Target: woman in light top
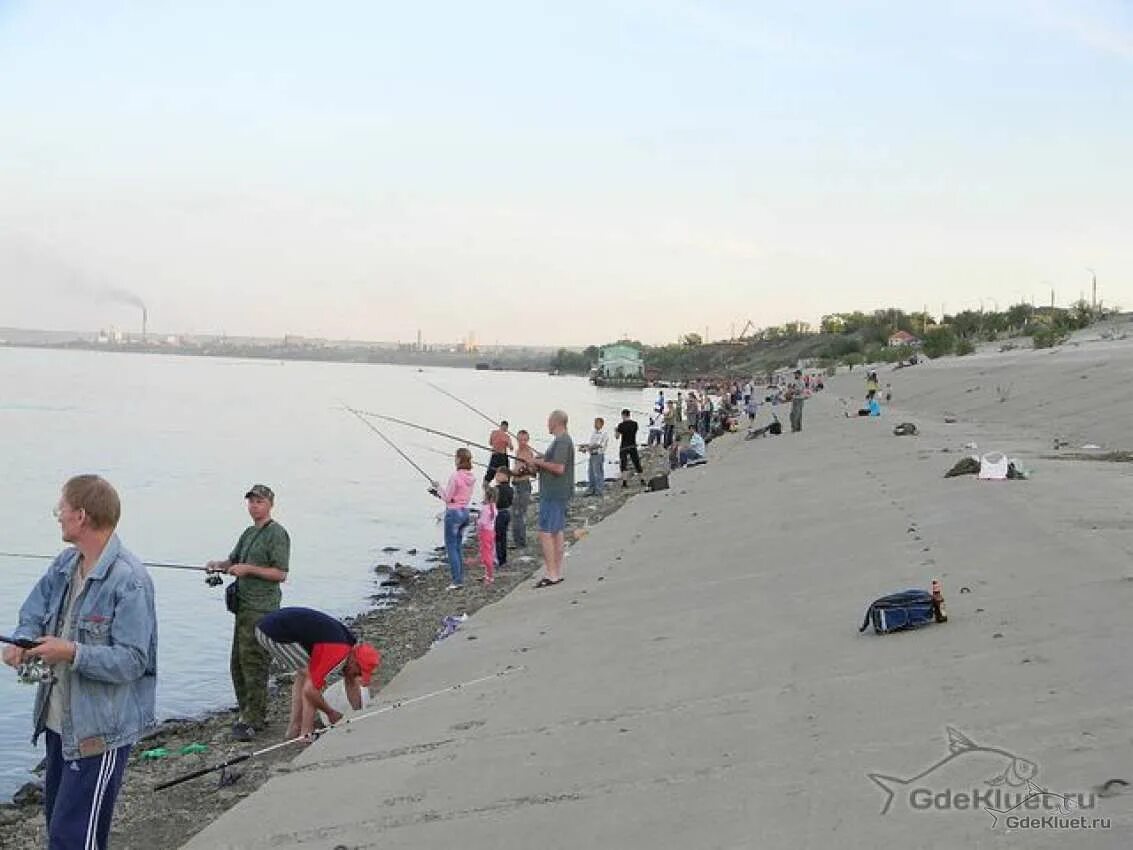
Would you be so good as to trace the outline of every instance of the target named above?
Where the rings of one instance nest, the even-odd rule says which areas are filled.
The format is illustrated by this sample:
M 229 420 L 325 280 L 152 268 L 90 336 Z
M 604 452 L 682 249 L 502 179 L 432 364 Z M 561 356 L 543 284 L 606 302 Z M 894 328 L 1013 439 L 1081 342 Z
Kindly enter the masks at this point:
M 472 455 L 468 448 L 459 448 L 455 455 L 455 470 L 442 490 L 438 482 L 434 481 L 429 492 L 441 499 L 445 503 L 444 536 L 447 558 L 449 563 L 452 581 L 447 589 L 456 590 L 463 588 L 464 572 L 462 554 L 463 533 L 470 520 L 469 506 L 475 486 L 475 477 L 472 472 Z

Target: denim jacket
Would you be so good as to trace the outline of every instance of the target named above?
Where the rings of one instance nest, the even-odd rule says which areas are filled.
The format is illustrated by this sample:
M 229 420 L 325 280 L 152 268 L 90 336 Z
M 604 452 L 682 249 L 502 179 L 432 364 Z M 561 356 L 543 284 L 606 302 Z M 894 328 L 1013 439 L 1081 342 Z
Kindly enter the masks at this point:
M 72 612 L 76 620 L 70 632 L 77 648 L 71 671 L 68 703 L 64 706 L 62 729 L 62 754 L 68 760 L 97 755 L 106 750 L 136 743 L 144 732 L 154 726 L 157 665 L 157 627 L 153 585 L 150 576 L 136 556 L 123 547 L 116 534 L 111 536 Z M 68 548 L 58 555 L 21 607 L 15 637 L 32 639 L 58 634 L 70 579 L 80 554 L 76 548 Z M 33 744 L 45 728 L 51 683 L 41 683 L 35 700 Z

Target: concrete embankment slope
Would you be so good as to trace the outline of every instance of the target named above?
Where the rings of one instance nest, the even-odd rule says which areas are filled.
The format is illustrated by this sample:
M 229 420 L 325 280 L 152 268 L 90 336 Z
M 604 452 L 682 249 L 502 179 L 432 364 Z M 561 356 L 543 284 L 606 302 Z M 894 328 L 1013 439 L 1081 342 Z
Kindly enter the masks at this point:
M 922 437 L 896 439 L 889 431 L 895 420 L 846 420 L 832 392 L 808 402 L 804 433 L 756 441 L 723 440 L 711 445 L 711 465 L 674 474 L 672 491 L 638 496 L 570 551 L 565 584 L 549 590 L 521 589 L 489 608 L 390 683 L 381 699 L 404 699 L 517 665 L 508 676 L 396 710 L 324 737 L 283 773 L 193 839 L 193 850 L 233 847 L 532 848 L 1037 848 L 1133 846 L 1129 796 L 1103 800 L 1084 815 L 1114 818 L 1108 832 L 1007 831 L 982 810 L 912 810 L 909 791 L 923 788 L 931 797 L 1012 786 L 1022 775 L 1057 793 L 1082 792 L 1112 777 L 1133 781 L 1129 725 L 1133 688 L 1128 659 L 1133 578 L 1126 536 L 1131 479 L 1122 469 L 1050 462 L 1031 482 L 988 483 L 940 477 L 959 455 L 939 452 L 980 436 L 980 426 L 921 424 Z M 928 582 L 943 577 L 953 620 L 912 633 L 882 637 L 856 632 L 866 603 L 880 594 Z M 866 775 L 892 775 L 893 803 L 881 816 L 886 793 Z M 949 760 L 948 725 L 964 735 Z

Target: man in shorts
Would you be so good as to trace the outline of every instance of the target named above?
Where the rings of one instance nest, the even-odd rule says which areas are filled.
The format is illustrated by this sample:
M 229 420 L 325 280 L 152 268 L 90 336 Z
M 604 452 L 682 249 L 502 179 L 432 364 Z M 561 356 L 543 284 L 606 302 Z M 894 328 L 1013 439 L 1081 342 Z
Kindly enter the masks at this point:
M 499 427 L 493 430 L 489 436 L 489 445 L 492 451 L 484 478 L 484 483 L 489 484 L 494 478 L 496 469 L 507 466 L 509 462 L 508 453 L 512 451 L 515 446 L 509 431 L 509 424 L 507 420 L 499 422 Z
M 336 619 L 316 610 L 300 607 L 283 607 L 262 617 L 255 626 L 255 638 L 269 656 L 287 672 L 294 672 L 290 720 L 287 733 L 288 738 L 310 735 L 313 731 L 316 711 L 322 711 L 333 725 L 343 716 L 327 703 L 322 692 L 330 684 L 343 677 L 348 701 L 355 710 L 362 707 L 361 687 L 370 685 L 374 672 L 380 663 L 380 653 L 368 643 L 360 643 L 350 631 Z
M 565 542 L 564 533 L 567 508 L 574 491 L 575 448 L 567 429 L 568 417 L 563 410 L 553 410 L 548 418 L 548 430 L 554 438 L 544 455 L 527 463 L 539 472 L 539 535 L 544 557 L 544 576 L 535 584 L 536 589 L 559 585 L 563 580 L 562 571 Z

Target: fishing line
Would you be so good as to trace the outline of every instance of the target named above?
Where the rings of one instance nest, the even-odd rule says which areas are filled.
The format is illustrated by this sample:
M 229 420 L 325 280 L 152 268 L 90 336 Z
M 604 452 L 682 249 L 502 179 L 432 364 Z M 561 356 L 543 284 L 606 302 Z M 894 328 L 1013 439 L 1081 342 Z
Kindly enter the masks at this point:
M 444 450 L 436 447 L 413 443 L 413 447 L 435 454 L 440 455 L 452 460 L 454 456 L 453 452 Z M 472 461 L 473 465 L 486 469 L 489 465 L 474 459 Z
M 428 381 L 422 381 L 428 386 L 442 393 L 483 418 L 495 426 L 498 426 L 501 420 L 494 419 L 479 409 L 457 396 L 453 393 L 439 386 Z M 509 436 L 516 436 L 508 431 Z
M 422 381 L 427 385 L 456 401 L 494 425 L 498 426 L 499 422 L 453 393 L 439 386 L 428 381 Z M 627 408 L 595 402 L 590 403 L 601 408 L 620 411 Z M 640 416 L 649 416 L 645 412 L 637 408 L 629 408 L 631 412 Z M 576 468 L 588 462 L 584 459 L 575 463 Z M 515 433 L 508 431 L 504 432 L 513 438 L 518 439 Z M 476 446 L 488 450 L 495 451 L 488 446 Z M 541 453 L 536 452 L 537 457 L 543 457 Z M 477 445 L 470 442 L 469 445 Z
M 463 437 L 388 415 L 370 411 L 356 409 L 346 406 L 347 410 L 360 417 L 371 417 L 428 433 L 457 442 L 467 447 L 472 447 L 495 453 L 491 446 L 470 440 Z M 521 464 L 525 463 L 524 459 L 512 454 L 503 453 L 507 459 Z M 545 458 L 544 454 L 533 449 L 533 453 L 537 459 Z M 576 461 L 576 468 L 585 462 L 585 458 L 581 461 Z
M 154 568 L 206 572 L 208 571 L 207 567 L 172 563 L 160 562 L 142 561 L 142 565 L 147 567 Z M 50 555 L 8 552 L 0 552 L 0 557 L 4 558 L 17 559 L 55 560 L 59 555 Z
M 348 406 L 343 405 L 345 409 L 354 415 L 365 425 L 373 431 L 380 437 L 398 454 L 425 478 L 431 485 L 435 478 L 414 461 L 374 424 L 362 416 L 360 412 Z
M 493 674 L 453 685 L 415 697 L 398 701 L 360 715 L 344 718 L 337 723 L 321 730 L 317 730 L 306 736 L 298 736 L 252 752 L 240 755 L 211 766 L 190 772 L 158 784 L 154 786 L 155 793 L 214 772 L 223 771 L 229 767 L 298 743 L 312 742 L 328 732 L 345 727 L 354 723 L 448 693 L 500 678 L 526 668 L 509 666 L 503 670 Z
M 415 429 L 457 442 L 465 446 L 477 448 L 491 452 L 495 451 L 489 446 L 462 437 L 405 420 L 379 413 L 346 407 L 357 416 L 371 417 L 396 424 Z M 514 455 L 506 455 L 509 459 L 523 463 L 522 459 Z
M 496 420 L 489 416 L 485 413 L 449 391 L 428 381 L 423 381 L 429 386 L 456 401 L 492 424 L 498 427 L 501 420 Z M 518 441 L 518 436 L 510 430 L 504 431 L 511 437 Z M 494 449 L 489 446 L 485 446 L 481 445 L 480 448 L 484 448 L 496 454 Z M 535 452 L 537 457 L 543 457 L 542 453 Z

